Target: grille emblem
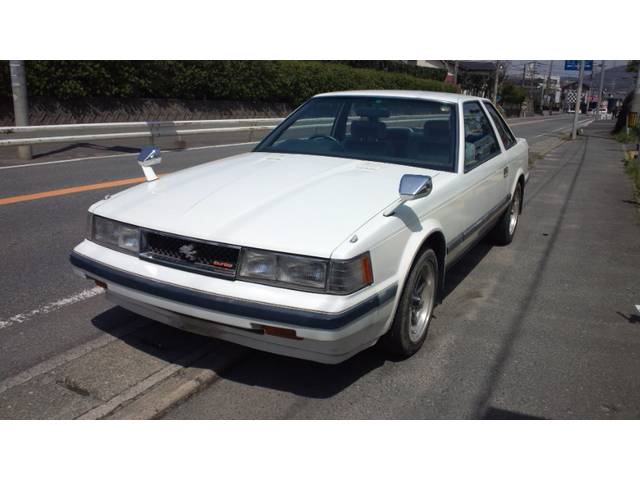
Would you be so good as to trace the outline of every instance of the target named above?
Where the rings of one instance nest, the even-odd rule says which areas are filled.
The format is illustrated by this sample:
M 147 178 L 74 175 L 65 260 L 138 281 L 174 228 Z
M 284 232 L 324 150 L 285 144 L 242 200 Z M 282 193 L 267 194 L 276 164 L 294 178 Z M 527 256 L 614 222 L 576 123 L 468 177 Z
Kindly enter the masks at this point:
M 194 245 L 192 244 L 185 244 L 180 247 L 179 250 L 180 255 L 186 260 L 194 262 L 196 260 L 197 250 L 196 250 Z

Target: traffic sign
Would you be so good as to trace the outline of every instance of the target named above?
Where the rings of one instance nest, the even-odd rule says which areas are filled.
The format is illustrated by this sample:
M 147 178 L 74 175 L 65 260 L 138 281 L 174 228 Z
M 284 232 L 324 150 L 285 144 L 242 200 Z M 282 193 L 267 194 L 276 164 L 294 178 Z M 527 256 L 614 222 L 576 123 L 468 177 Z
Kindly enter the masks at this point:
M 579 70 L 579 60 L 566 60 L 564 69 L 567 70 Z M 588 60 L 584 61 L 584 71 L 592 71 L 593 69 L 593 60 Z

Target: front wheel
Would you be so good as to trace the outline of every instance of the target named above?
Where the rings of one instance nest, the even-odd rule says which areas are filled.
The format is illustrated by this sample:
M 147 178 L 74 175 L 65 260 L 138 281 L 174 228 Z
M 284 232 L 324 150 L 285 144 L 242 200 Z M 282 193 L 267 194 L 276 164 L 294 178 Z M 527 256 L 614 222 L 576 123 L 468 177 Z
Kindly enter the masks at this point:
M 431 319 L 438 289 L 439 268 L 435 251 L 428 249 L 420 254 L 409 272 L 391 329 L 381 338 L 381 344 L 387 351 L 405 358 L 410 356 L 420 349 L 425 340 L 429 323 Z
M 494 240 L 500 245 L 507 245 L 511 243 L 515 234 L 521 210 L 522 200 L 522 191 L 521 184 L 518 183 L 514 192 L 513 197 L 509 206 L 496 225 L 494 231 Z

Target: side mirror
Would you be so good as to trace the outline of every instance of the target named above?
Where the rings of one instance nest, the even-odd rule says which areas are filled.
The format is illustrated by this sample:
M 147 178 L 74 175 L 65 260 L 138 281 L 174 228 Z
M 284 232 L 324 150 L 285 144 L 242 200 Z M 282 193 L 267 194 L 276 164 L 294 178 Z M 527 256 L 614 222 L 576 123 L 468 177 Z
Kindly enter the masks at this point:
M 146 181 L 152 181 L 158 178 L 154 171 L 151 167 L 161 163 L 160 149 L 156 147 L 152 146 L 147 146 L 142 148 L 137 158 L 138 162 L 142 169 L 145 175 Z
M 401 179 L 399 189 L 400 196 L 398 200 L 388 207 L 383 213 L 384 216 L 390 216 L 394 214 L 398 207 L 399 207 L 406 202 L 428 196 L 431 192 L 433 187 L 431 177 L 424 175 L 417 175 L 405 174 Z
M 404 201 L 412 200 L 424 197 L 430 194 L 432 190 L 432 180 L 430 176 L 422 175 L 412 175 L 408 174 L 402 176 L 399 188 L 400 197 L 406 200 Z
M 141 166 L 150 166 L 155 165 L 161 163 L 160 149 L 156 147 L 152 146 L 144 146 L 138 155 L 137 159 Z

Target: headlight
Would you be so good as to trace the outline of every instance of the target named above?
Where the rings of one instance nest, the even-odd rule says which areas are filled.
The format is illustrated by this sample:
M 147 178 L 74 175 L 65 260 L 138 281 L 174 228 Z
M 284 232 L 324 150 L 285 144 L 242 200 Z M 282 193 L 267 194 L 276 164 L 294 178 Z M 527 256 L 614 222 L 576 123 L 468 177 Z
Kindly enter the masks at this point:
M 352 293 L 373 282 L 370 259 L 368 253 L 347 261 L 338 260 L 332 261 L 323 259 L 247 249 L 243 249 L 242 258 L 239 273 L 239 278 L 260 283 L 265 283 L 283 287 L 324 293 L 347 294 Z
M 312 288 L 321 289 L 325 288 L 326 282 L 327 262 L 324 260 L 313 259 L 302 257 L 287 255 L 278 255 L 278 268 L 277 281 L 295 285 L 307 286 Z
M 260 252 L 248 250 L 244 250 L 240 271 L 240 276 L 251 278 L 269 280 L 273 281 L 276 279 L 277 263 L 277 255 L 267 252 Z
M 139 253 L 140 233 L 139 228 L 108 219 L 98 216 L 92 215 L 93 221 L 93 225 L 91 239 L 106 246 L 134 253 Z

